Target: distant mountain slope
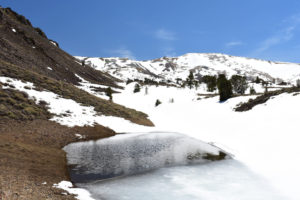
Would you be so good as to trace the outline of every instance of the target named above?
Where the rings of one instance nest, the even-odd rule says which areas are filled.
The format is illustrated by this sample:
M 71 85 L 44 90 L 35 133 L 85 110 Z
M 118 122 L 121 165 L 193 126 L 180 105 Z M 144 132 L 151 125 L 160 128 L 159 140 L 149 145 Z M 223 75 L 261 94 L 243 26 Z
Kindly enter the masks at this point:
M 256 76 L 266 80 L 281 79 L 288 82 L 295 82 L 296 79 L 300 78 L 300 64 L 275 62 L 239 57 L 221 54 L 207 53 L 190 53 L 177 57 L 163 57 L 158 59 L 143 61 L 137 61 L 124 58 L 98 58 L 76 57 L 78 59 L 103 72 L 107 72 L 112 75 L 123 80 L 132 79 L 142 79 L 146 78 L 155 79 L 170 80 L 174 81 L 178 78 L 185 79 L 188 75 L 190 70 L 194 72 L 199 77 L 206 75 L 216 75 L 224 72 L 229 76 L 236 74 L 246 75 L 250 78 L 256 78 Z
M 108 75 L 87 66 L 83 66 L 79 63 L 70 55 L 61 49 L 59 47 L 58 43 L 52 40 L 48 39 L 45 33 L 41 29 L 33 27 L 29 20 L 28 20 L 23 16 L 18 14 L 9 8 L 0 8 L 0 60 L 12 64 L 37 72 L 40 74 L 53 78 L 57 80 L 64 81 L 71 83 L 76 84 L 80 81 L 75 75 L 75 73 L 86 79 L 94 83 L 118 87 L 115 83 L 116 79 Z

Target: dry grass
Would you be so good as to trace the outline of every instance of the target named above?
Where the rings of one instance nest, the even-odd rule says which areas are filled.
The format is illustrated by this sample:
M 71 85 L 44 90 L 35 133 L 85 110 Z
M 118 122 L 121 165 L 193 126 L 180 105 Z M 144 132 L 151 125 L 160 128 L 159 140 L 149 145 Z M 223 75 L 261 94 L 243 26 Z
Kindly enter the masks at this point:
M 34 120 L 30 121 L 10 120 L 2 120 L 0 122 L 0 195 L 4 200 L 19 199 L 75 199 L 70 195 L 66 196 L 61 194 L 63 191 L 53 188 L 53 184 L 65 180 L 69 180 L 65 153 L 61 148 L 70 143 L 79 140 L 75 137 L 75 133 L 85 136 L 85 140 L 97 139 L 114 135 L 115 133 L 111 130 L 102 126 L 88 127 L 79 127 L 69 128 L 47 120 Z M 48 184 L 41 184 L 46 181 Z
M 41 104 L 37 105 L 34 100 L 30 99 L 28 99 L 28 95 L 26 93 L 17 91 L 12 89 L 4 89 L 0 88 L 0 118 L 3 119 L 10 119 L 23 120 L 44 119 L 49 119 L 52 115 L 47 111 L 46 104 Z

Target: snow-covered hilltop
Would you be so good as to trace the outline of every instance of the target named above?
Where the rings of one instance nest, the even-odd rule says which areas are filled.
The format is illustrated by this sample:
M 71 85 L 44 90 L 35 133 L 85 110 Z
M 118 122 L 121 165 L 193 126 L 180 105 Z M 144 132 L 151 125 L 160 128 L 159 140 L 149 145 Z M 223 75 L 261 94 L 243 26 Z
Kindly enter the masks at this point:
M 96 69 L 108 73 L 113 76 L 125 81 L 129 79 L 138 79 L 142 80 L 146 78 L 164 81 L 176 81 L 176 79 L 186 79 L 186 78 L 191 70 L 198 78 L 205 75 L 216 75 L 220 73 L 225 73 L 229 76 L 237 74 L 246 76 L 251 79 L 255 79 L 257 76 L 265 80 L 280 82 L 283 81 L 294 84 L 296 80 L 300 78 L 300 64 L 290 63 L 274 62 L 227 55 L 223 54 L 207 53 L 189 53 L 182 56 L 176 57 L 164 57 L 152 60 L 141 61 L 131 60 L 127 58 L 120 58 L 116 57 L 110 58 L 90 58 L 77 56 L 76 58 L 80 60 L 83 65 L 90 65 Z

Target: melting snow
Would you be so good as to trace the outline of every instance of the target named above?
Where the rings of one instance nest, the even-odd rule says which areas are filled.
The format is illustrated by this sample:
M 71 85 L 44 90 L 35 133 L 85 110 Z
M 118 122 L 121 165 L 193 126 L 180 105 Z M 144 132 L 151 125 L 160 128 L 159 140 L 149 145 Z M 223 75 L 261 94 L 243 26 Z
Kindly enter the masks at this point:
M 34 86 L 33 83 L 27 82 L 22 82 L 22 81 L 6 77 L 0 77 L 0 82 L 7 83 L 14 86 L 13 89 L 25 92 L 30 96 L 28 97 L 34 98 L 37 103 L 40 101 L 44 101 L 48 103 L 49 112 L 56 115 L 49 120 L 51 120 L 70 127 L 77 126 L 86 126 L 84 125 L 92 126 L 96 123 L 101 125 L 106 126 L 118 131 L 123 132 L 126 130 L 130 130 L 135 129 L 138 127 L 142 127 L 144 126 L 137 125 L 129 121 L 122 118 L 110 116 L 105 116 L 100 113 L 97 113 L 92 106 L 84 106 L 78 103 L 73 100 L 63 98 L 56 94 L 52 92 L 46 91 L 40 91 L 34 90 Z M 8 86 L 3 86 L 4 89 L 11 88 Z
M 73 188 L 73 186 L 71 182 L 65 181 L 61 181 L 60 183 L 56 184 L 53 185 L 53 187 L 61 189 L 67 191 L 71 194 L 74 194 L 78 200 L 94 200 L 91 196 L 91 194 L 86 190 L 78 188 Z M 63 192 L 62 194 L 64 194 Z

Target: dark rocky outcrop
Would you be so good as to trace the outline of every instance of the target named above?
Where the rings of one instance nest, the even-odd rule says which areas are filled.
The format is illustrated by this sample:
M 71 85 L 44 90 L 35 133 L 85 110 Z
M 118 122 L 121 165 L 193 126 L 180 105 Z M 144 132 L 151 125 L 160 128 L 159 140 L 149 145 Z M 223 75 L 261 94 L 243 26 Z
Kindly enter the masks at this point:
M 300 88 L 298 87 L 293 87 L 291 88 L 284 88 L 280 90 L 268 92 L 263 94 L 264 95 L 259 96 L 254 99 L 250 99 L 248 102 L 244 103 L 243 103 L 239 105 L 235 108 L 235 111 L 241 112 L 245 111 L 249 111 L 250 110 L 257 105 L 266 103 L 268 100 L 275 96 L 277 96 L 284 93 L 295 93 L 300 92 Z

